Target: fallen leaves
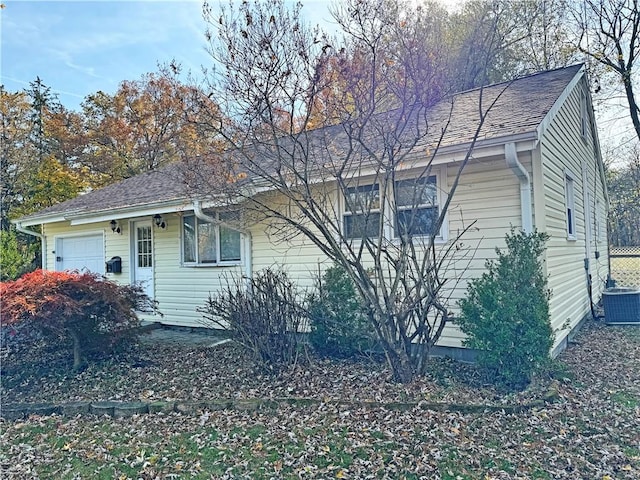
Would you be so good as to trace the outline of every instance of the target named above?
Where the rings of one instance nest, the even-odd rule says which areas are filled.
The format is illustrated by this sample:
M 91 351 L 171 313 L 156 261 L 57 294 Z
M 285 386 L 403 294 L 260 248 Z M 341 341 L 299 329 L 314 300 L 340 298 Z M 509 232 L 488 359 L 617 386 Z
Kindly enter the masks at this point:
M 75 378 L 51 367 L 41 378 L 32 372 L 20 378 L 3 378 L 3 401 L 88 400 L 138 399 L 195 401 L 213 398 L 278 398 L 292 394 L 316 399 L 316 403 L 282 403 L 278 410 L 199 410 L 195 414 L 161 413 L 120 418 L 85 416 L 74 417 L 34 416 L 25 421 L 1 423 L 0 477 L 9 479 L 38 478 L 206 479 L 215 478 L 333 478 L 520 479 L 545 478 L 564 479 L 585 478 L 619 480 L 640 478 L 640 408 L 634 400 L 640 398 L 640 336 L 633 330 L 590 323 L 576 338 L 577 343 L 561 356 L 560 380 L 554 385 L 557 401 L 525 412 L 388 409 L 379 404 L 347 405 L 329 401 L 339 399 L 387 402 L 431 400 L 508 405 L 540 397 L 550 384 L 544 380 L 519 394 L 505 394 L 479 384 L 474 368 L 446 360 L 434 362 L 434 374 L 409 385 L 392 384 L 384 366 L 373 363 L 320 361 L 273 377 L 257 373 L 236 349 L 229 346 L 214 348 L 158 345 L 138 351 L 135 359 L 126 356 L 90 368 Z M 134 369 L 127 367 L 133 359 L 145 366 Z

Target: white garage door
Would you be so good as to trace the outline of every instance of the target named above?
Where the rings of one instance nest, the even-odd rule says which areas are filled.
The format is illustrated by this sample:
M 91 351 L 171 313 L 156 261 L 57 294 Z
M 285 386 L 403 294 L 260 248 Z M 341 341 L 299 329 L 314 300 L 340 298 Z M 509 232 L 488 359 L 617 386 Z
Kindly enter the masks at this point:
M 55 253 L 56 261 L 56 271 L 69 270 L 89 271 L 102 274 L 105 274 L 105 265 L 103 241 L 103 234 L 98 235 L 58 238 L 56 242 L 56 249 Z

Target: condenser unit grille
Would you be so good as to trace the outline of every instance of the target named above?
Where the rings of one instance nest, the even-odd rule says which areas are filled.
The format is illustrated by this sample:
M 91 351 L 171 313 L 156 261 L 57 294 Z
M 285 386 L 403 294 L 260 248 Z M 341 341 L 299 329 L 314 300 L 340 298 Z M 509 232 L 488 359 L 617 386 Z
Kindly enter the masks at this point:
M 603 291 L 603 302 L 605 317 L 606 324 L 640 324 L 640 290 L 629 288 L 610 288 Z

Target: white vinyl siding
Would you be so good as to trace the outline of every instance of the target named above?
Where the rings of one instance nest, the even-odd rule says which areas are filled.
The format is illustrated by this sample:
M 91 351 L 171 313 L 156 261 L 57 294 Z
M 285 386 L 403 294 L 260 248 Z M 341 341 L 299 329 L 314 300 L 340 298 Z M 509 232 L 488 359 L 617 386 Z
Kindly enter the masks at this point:
M 541 186 L 545 214 L 544 223 L 546 233 L 550 235 L 545 256 L 549 287 L 552 291 L 550 306 L 552 327 L 557 333 L 556 347 L 570 331 L 564 325 L 575 327 L 581 319 L 591 312 L 587 289 L 588 280 L 584 260 L 588 260 L 592 277 L 593 301 L 598 301 L 604 288 L 607 272 L 606 224 L 597 217 L 604 214 L 604 187 L 596 160 L 596 152 L 590 124 L 584 125 L 584 108 L 581 82 L 570 94 L 545 132 L 540 144 L 541 176 L 538 180 Z M 597 225 L 602 232 L 594 235 L 590 245 L 586 245 L 588 223 Z M 569 233 L 568 211 L 571 206 L 573 224 Z M 595 203 L 585 209 L 585 201 Z M 573 199 L 569 198 L 568 190 L 572 192 Z M 578 175 L 584 168 L 585 175 Z M 596 208 L 598 204 L 603 205 L 601 209 Z M 585 218 L 586 214 L 594 218 Z M 573 184 L 569 189 L 567 183 Z
M 583 89 L 579 87 L 580 95 L 580 132 L 582 137 L 584 141 L 589 141 L 589 133 L 590 127 L 589 115 L 587 105 L 587 97 L 586 93 Z

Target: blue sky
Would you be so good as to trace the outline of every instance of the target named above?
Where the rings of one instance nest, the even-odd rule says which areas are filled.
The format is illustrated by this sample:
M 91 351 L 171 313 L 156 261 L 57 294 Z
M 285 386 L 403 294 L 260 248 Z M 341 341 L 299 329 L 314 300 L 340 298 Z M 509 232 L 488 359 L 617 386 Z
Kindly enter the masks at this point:
M 199 74 L 202 65 L 211 65 L 211 59 L 205 50 L 206 44 L 204 34 L 207 26 L 202 18 L 202 0 L 164 1 L 160 0 L 116 1 L 70 1 L 0 0 L 5 6 L 0 12 L 0 73 L 2 83 L 7 91 L 17 91 L 27 87 L 38 77 L 57 94 L 61 103 L 68 108 L 78 110 L 84 97 L 100 90 L 112 94 L 122 80 L 137 80 L 145 73 L 157 71 L 159 65 L 175 60 L 185 69 Z M 321 0 L 307 1 L 303 9 L 310 24 L 330 20 L 327 7 L 329 2 Z M 212 0 L 211 5 L 218 5 L 218 0 Z
M 71 109 L 78 110 L 83 98 L 100 90 L 113 95 L 123 80 L 136 80 L 146 73 L 157 71 L 159 65 L 175 60 L 182 65 L 183 70 L 199 74 L 203 65 L 210 66 L 212 62 L 205 50 L 206 45 L 205 36 L 206 25 L 202 17 L 202 0 L 127 0 L 123 1 L 101 0 L 66 1 L 62 0 L 0 0 L 6 6 L 0 12 L 0 80 L 7 91 L 18 91 L 28 87 L 37 76 L 56 93 L 62 104 Z M 626 112 L 615 105 L 599 105 L 598 120 L 601 141 L 616 136 L 627 143 L 633 136 Z M 303 0 L 303 12 L 308 22 L 331 28 L 330 0 Z M 457 6 L 461 0 L 440 0 L 450 6 Z M 221 0 L 209 0 L 212 6 L 218 5 Z

